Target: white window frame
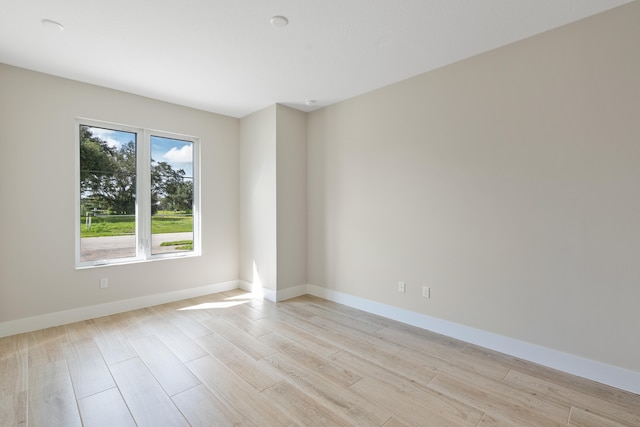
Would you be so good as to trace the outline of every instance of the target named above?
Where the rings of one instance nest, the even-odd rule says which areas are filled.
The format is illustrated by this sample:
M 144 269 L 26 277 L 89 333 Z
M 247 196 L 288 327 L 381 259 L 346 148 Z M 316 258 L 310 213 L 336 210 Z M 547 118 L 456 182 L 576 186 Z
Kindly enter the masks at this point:
M 155 130 L 78 117 L 75 121 L 74 131 L 75 137 L 75 257 L 76 268 L 87 268 L 108 265 L 142 262 L 157 260 L 201 256 L 200 193 L 200 138 L 172 132 Z M 81 261 L 81 221 L 80 214 L 81 210 L 80 191 L 80 126 L 89 126 L 136 133 L 136 203 L 135 207 L 136 241 L 136 255 L 132 257 L 118 258 L 90 261 Z M 193 204 L 192 208 L 193 222 L 193 250 L 159 254 L 152 254 L 151 239 L 151 142 L 152 136 L 188 141 L 192 143 L 193 163 Z

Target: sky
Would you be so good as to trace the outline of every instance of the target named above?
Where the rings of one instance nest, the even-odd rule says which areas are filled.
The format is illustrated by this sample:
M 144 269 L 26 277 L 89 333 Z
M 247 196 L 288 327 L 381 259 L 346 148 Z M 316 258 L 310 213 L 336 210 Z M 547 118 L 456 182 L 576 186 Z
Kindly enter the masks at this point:
M 193 173 L 192 169 L 193 161 L 192 142 L 154 136 L 151 136 L 151 158 L 157 162 L 163 161 L 168 163 L 172 166 L 174 170 L 183 169 L 185 172 L 185 177 L 192 177 Z
M 193 177 L 193 142 L 155 136 L 151 136 L 151 156 L 154 161 L 159 162 L 166 162 L 172 166 L 174 170 L 183 169 L 185 172 L 185 177 Z M 117 148 L 131 141 L 135 141 L 135 133 L 96 127 L 90 127 L 92 134 L 107 142 L 109 146 Z

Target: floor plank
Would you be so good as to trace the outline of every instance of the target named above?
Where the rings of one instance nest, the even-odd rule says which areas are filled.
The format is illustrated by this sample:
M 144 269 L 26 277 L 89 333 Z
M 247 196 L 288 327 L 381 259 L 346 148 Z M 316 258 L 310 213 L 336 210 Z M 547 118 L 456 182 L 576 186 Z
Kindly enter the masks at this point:
M 391 417 L 392 413 L 384 408 L 376 405 L 368 399 L 361 396 L 327 379 L 324 375 L 316 373 L 302 361 L 284 354 L 277 353 L 266 358 L 261 361 L 264 370 L 272 369 L 276 371 L 291 383 L 330 409 L 339 414 L 353 425 L 370 426 L 381 426 Z
M 406 347 L 403 353 L 407 356 L 414 355 L 414 359 L 421 359 L 424 354 L 431 356 L 429 365 L 438 370 L 446 368 L 438 361 L 446 361 L 448 366 L 455 366 L 464 368 L 468 372 L 473 372 L 496 379 L 502 379 L 508 372 L 509 368 L 488 360 L 473 358 L 459 351 L 457 346 L 444 345 L 427 340 L 421 339 L 416 339 L 415 335 L 404 331 L 398 331 L 388 328 L 384 328 L 377 332 L 376 335 Z
M 452 399 L 442 398 L 435 393 L 418 393 L 414 390 L 408 393 L 401 389 L 390 389 L 387 384 L 379 380 L 367 377 L 352 386 L 350 390 L 362 396 L 367 396 L 372 402 L 393 412 L 397 418 L 411 425 L 448 426 L 475 426 L 482 416 L 482 412 L 474 409 L 470 406 L 463 403 L 457 402 Z
M 203 323 L 212 318 L 217 317 L 217 315 L 209 310 L 192 309 L 192 307 L 199 305 L 201 301 L 190 299 L 153 307 L 154 311 L 161 316 L 165 320 L 171 323 L 182 331 L 186 335 L 190 338 L 194 339 L 214 332 Z
M 332 382 L 344 387 L 348 387 L 361 379 L 362 377 L 347 369 L 333 363 L 328 359 L 313 353 L 303 347 L 298 345 L 293 341 L 287 339 L 276 334 L 273 334 L 260 339 L 280 354 L 286 355 L 298 361 L 303 364 L 309 369 L 317 373 Z
M 0 338 L 0 425 L 5 426 L 25 426 L 27 422 L 28 376 L 28 341 L 26 335 L 22 334 L 9 337 Z
M 391 417 L 384 425 L 383 423 L 383 427 L 407 427 L 411 424 L 406 424 L 402 422 L 398 419 L 394 417 Z
M 474 345 L 468 343 L 462 350 L 463 353 L 472 355 L 478 359 L 492 360 L 505 366 L 513 369 L 548 381 L 575 390 L 591 395 L 604 401 L 619 403 L 629 406 L 638 406 L 638 395 L 624 390 L 619 389 L 553 369 L 545 367 L 508 355 Z
M 148 336 L 131 341 L 131 344 L 138 355 L 155 378 L 169 396 L 185 391 L 200 384 L 199 380 L 195 377 L 173 353 L 155 336 Z
M 278 335 L 296 342 L 313 352 L 320 355 L 327 357 L 338 352 L 341 348 L 331 344 L 327 341 L 307 332 L 303 329 L 278 319 L 269 317 L 258 320 L 257 322 L 266 328 L 276 332 Z
M 140 358 L 136 357 L 110 366 L 115 380 L 132 414 L 137 426 L 158 426 L 162 425 L 181 426 L 188 426 L 187 422 L 180 412 L 144 364 Z
M 290 425 L 294 422 L 281 411 L 274 407 L 268 399 L 264 399 L 260 393 L 212 356 L 206 356 L 188 363 L 187 365 L 200 380 L 219 399 L 256 424 L 261 425 L 286 426 Z
M 352 386 L 351 389 L 375 401 L 382 406 L 388 408 L 401 417 L 415 423 L 421 418 L 427 417 L 435 425 L 476 425 L 481 418 L 482 412 L 465 403 L 433 391 L 429 388 L 427 382 L 416 381 L 396 373 L 391 364 L 389 367 L 378 365 L 348 352 L 343 352 L 333 355 L 332 360 L 357 372 L 363 376 L 362 380 Z
M 65 356 L 77 399 L 79 399 L 115 387 L 111 374 L 102 357 L 99 349 L 92 338 L 88 338 L 77 341 L 74 341 L 64 348 Z
M 136 424 L 118 389 L 115 387 L 104 391 L 78 400 L 79 407 L 84 427 L 135 427 Z
M 170 322 L 160 318 L 153 324 L 154 335 L 160 339 L 175 355 L 182 363 L 200 358 L 207 353 L 191 338 L 181 329 Z M 196 334 L 198 337 L 204 335 Z
M 248 383 L 254 387 L 257 391 L 261 391 L 276 384 L 280 379 L 258 368 L 257 361 L 248 355 L 221 336 L 216 334 L 211 334 L 196 340 L 200 345 L 213 356 Z
M 258 338 L 248 334 L 243 330 L 232 325 L 225 320 L 220 318 L 216 318 L 206 322 L 207 325 L 218 334 L 226 339 L 245 353 L 256 360 L 258 360 L 274 352 L 274 350 L 260 342 Z
M 572 408 L 569 423 L 570 426 L 590 427 L 622 427 L 626 425 L 634 425 L 632 424 L 623 424 L 583 409 L 579 408 Z
M 111 317 L 104 317 L 96 320 L 94 324 L 96 332 L 93 338 L 99 348 L 103 358 L 108 365 L 120 362 L 132 358 L 137 355 L 115 322 Z
M 202 384 L 191 389 L 173 396 L 173 400 L 187 419 L 191 426 L 198 427 L 223 426 L 254 426 L 258 427 L 258 425 L 243 417 L 236 411 L 228 407 L 221 401 Z
M 335 427 L 341 426 L 348 427 L 352 425 L 348 422 L 333 411 L 320 404 L 315 400 L 286 381 L 282 381 L 267 389 L 261 393 L 271 402 L 300 425 Z
M 503 386 L 501 382 L 474 378 L 470 376 L 464 381 L 449 377 L 444 374 L 439 374 L 427 385 L 432 389 L 484 412 L 491 412 L 495 411 L 525 423 L 533 422 L 539 425 L 566 425 L 569 417 L 570 408 L 559 403 L 546 400 L 531 393 L 520 391 L 514 387 Z
M 34 332 L 29 334 L 28 359 L 28 423 L 32 425 L 63 426 L 80 426 L 81 423 L 76 400 L 70 375 L 64 355 L 64 346 L 69 343 L 64 328 L 56 327 Z
M 624 424 L 640 426 L 640 405 L 630 406 L 622 404 L 610 403 L 603 404 L 602 400 L 594 397 L 587 393 L 574 390 L 573 389 L 555 384 L 544 379 L 538 378 L 512 369 L 505 378 L 505 383 L 514 385 L 521 389 L 530 391 L 539 395 L 546 396 L 556 401 L 561 402 L 568 406 L 572 406 L 585 410 L 609 420 Z

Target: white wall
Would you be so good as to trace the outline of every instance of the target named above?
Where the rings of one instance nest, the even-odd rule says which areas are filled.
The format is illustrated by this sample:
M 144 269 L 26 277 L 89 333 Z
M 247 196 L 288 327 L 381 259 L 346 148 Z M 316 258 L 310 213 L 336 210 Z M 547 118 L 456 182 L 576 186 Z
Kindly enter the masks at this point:
M 640 372 L 640 340 L 636 339 L 640 316 L 640 119 L 640 50 L 639 1 L 626 6 L 311 113 L 308 119 L 308 282 L 347 294 L 387 304 Z M 420 297 L 421 285 L 431 286 L 431 300 Z M 407 294 L 397 293 L 397 281 L 407 281 Z
M 238 148 L 239 120 L 157 101 L 133 95 L 37 73 L 0 64 L 0 198 L 2 205 L 0 212 L 0 322 L 145 296 L 200 287 L 238 279 Z M 75 120 L 76 116 L 197 136 L 201 138 L 201 161 L 202 257 L 197 257 L 77 270 L 74 265 L 75 213 Z M 109 277 L 109 289 L 98 289 L 100 277 Z

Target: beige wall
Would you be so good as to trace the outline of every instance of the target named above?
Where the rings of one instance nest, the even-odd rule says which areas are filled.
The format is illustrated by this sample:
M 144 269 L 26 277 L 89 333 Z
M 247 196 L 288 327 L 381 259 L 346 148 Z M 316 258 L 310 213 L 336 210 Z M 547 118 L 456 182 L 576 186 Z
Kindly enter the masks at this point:
M 283 106 L 278 104 L 277 109 L 277 214 L 277 253 L 278 291 L 306 284 L 307 276 L 307 152 L 306 146 L 307 118 L 306 113 Z
M 0 322 L 149 295 L 181 290 L 238 279 L 238 120 L 81 83 L 32 72 L 0 64 L 0 193 L 2 202 L 0 228 Z M 76 116 L 197 136 L 201 138 L 201 166 L 202 256 L 198 257 L 77 270 L 74 263 L 75 213 L 75 120 Z M 109 289 L 98 289 L 100 277 L 109 277 Z
M 640 340 L 636 339 L 640 316 L 640 102 L 640 1 L 626 6 L 311 113 L 308 123 L 309 283 L 622 367 L 640 372 Z M 420 297 L 421 285 L 431 286 L 431 300 Z M 397 281 L 407 281 L 407 294 L 397 293 Z
M 241 119 L 240 156 L 240 205 L 241 225 L 240 278 L 273 292 L 269 297 L 275 300 L 278 291 L 306 284 L 306 263 L 307 259 L 306 220 L 306 113 L 280 105 L 274 105 Z
M 277 212 L 276 195 L 276 106 L 273 105 L 241 119 L 240 146 L 240 225 L 241 247 L 239 256 L 240 262 L 240 279 L 254 284 L 275 292 L 277 288 L 277 237 L 276 216 Z

